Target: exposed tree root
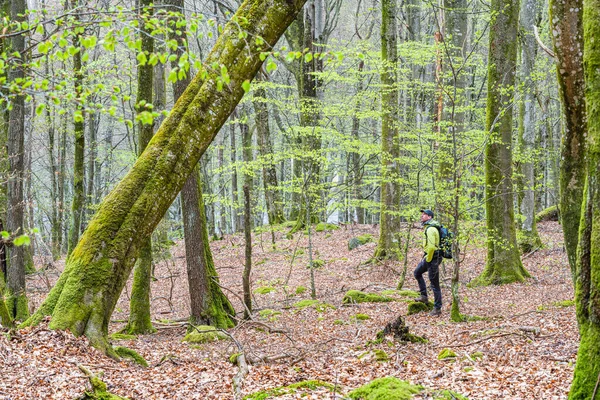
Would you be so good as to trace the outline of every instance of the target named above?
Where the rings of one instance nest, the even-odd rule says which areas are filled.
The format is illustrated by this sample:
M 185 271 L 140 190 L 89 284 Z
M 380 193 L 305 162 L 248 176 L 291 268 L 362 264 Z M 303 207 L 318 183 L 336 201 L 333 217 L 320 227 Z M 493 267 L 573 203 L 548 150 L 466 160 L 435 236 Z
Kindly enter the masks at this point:
M 128 400 L 127 398 L 116 395 L 111 393 L 107 391 L 107 387 L 106 383 L 102 381 L 99 377 L 93 374 L 86 368 L 82 365 L 78 363 L 78 368 L 87 376 L 92 387 L 92 391 L 85 391 L 84 394 L 77 400 Z

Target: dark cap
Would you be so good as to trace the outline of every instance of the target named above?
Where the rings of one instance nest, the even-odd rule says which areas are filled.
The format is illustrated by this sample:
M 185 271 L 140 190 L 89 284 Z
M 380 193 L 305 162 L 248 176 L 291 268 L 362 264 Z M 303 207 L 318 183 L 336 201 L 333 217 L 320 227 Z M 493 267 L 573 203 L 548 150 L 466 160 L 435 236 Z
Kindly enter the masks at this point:
M 432 210 L 428 209 L 421 209 L 420 211 L 423 213 L 428 215 L 433 218 L 434 216 L 434 214 Z

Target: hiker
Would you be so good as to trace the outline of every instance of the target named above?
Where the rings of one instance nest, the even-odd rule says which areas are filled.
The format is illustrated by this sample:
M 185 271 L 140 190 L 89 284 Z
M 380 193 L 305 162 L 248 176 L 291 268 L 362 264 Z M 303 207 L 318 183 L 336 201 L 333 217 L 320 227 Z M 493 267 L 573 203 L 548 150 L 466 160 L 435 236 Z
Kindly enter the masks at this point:
M 428 303 L 428 299 L 427 290 L 423 275 L 427 270 L 434 297 L 434 307 L 429 315 L 433 316 L 437 316 L 441 315 L 442 299 L 439 277 L 439 267 L 442 261 L 442 253 L 439 249 L 440 245 L 439 223 L 433 219 L 435 214 L 429 209 L 421 209 L 421 222 L 425 229 L 423 242 L 424 256 L 414 271 L 414 276 L 418 283 L 420 294 L 416 301 Z

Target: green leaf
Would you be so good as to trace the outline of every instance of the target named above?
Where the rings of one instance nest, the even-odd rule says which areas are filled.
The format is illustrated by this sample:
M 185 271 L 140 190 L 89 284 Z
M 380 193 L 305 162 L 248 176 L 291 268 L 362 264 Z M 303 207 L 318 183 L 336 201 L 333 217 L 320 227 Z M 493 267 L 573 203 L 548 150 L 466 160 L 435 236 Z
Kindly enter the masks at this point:
M 43 24 L 39 23 L 37 27 L 35 33 L 41 35 L 45 34 L 44 33 L 44 28 Z
M 136 57 L 138 61 L 140 66 L 146 65 L 147 61 L 147 57 L 146 57 L 145 53 L 141 52 L 139 53 L 138 53 L 137 57 Z
M 7 231 L 1 231 L 0 234 L 1 235 L 3 239 L 7 239 L 11 236 L 10 235 Z
M 248 93 L 251 85 L 249 80 L 245 80 L 242 84 L 242 87 L 245 93 Z
M 36 108 L 36 115 L 41 115 L 44 110 L 46 107 L 46 105 L 44 104 L 39 104 Z
M 21 235 L 21 236 L 16 237 L 13 242 L 15 246 L 19 246 L 28 245 L 30 244 L 30 240 L 29 236 L 25 235 Z
M 266 68 L 268 73 L 270 73 L 277 70 L 277 66 L 275 62 L 272 60 L 268 60 Z
M 313 54 L 311 53 L 306 53 L 304 57 L 304 61 L 307 63 L 311 62 L 313 58 Z

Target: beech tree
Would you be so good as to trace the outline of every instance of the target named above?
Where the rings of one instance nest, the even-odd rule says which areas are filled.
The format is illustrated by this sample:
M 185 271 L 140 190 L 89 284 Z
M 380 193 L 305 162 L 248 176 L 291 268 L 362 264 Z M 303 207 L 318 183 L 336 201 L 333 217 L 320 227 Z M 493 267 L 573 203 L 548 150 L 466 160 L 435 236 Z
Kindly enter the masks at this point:
M 517 245 L 513 201 L 512 156 L 513 99 L 518 41 L 517 36 L 520 1 L 492 0 L 491 5 L 492 20 L 490 24 L 489 40 L 488 85 L 486 120 L 486 130 L 489 136 L 485 151 L 486 202 L 487 248 L 488 246 L 486 268 L 478 278 L 478 284 L 501 284 L 524 280 L 529 275 L 523 266 Z
M 204 63 L 204 67 L 191 82 L 131 170 L 105 199 L 69 258 L 64 271 L 44 302 L 26 324 L 36 324 L 46 315 L 52 315 L 50 329 L 69 329 L 76 335 L 85 335 L 93 346 L 100 348 L 113 357 L 117 356 L 107 340 L 108 324 L 119 296 L 134 264 L 143 241 L 151 233 L 179 192 L 201 156 L 244 94 L 244 88 L 262 65 L 261 52 L 268 51 L 277 41 L 302 7 L 305 0 L 246 0 L 227 24 Z
M 398 125 L 398 104 L 397 69 L 398 58 L 397 53 L 397 0 L 383 0 L 381 4 L 382 25 L 381 30 L 381 35 L 383 70 L 381 74 L 382 90 L 381 98 L 382 130 L 381 141 L 382 145 L 381 152 L 382 167 L 381 190 L 381 210 L 380 233 L 378 244 L 373 257 L 374 260 L 393 259 L 397 260 L 399 256 L 399 245 L 397 235 L 400 230 L 399 221 L 400 193 L 400 186 L 398 182 L 400 170 Z
M 585 94 L 588 126 L 587 139 L 587 176 L 583 192 L 576 267 L 574 272 L 576 309 L 580 335 L 580 342 L 571 390 L 568 398 L 574 400 L 593 399 L 597 394 L 600 371 L 600 348 L 598 344 L 600 336 L 600 304 L 598 300 L 600 293 L 600 187 L 598 180 L 600 176 L 600 44 L 598 40 L 600 36 L 600 0 L 585 0 L 583 4 L 583 32 L 584 42 L 583 63 L 585 75 Z
M 585 148 L 587 127 L 585 95 L 585 81 L 583 67 L 583 24 L 582 20 L 583 6 L 583 0 L 549 0 L 551 30 L 555 53 L 559 91 L 564 119 L 562 136 L 560 178 L 560 214 L 565 242 L 565 246 L 571 268 L 574 272 L 576 263 L 579 228 L 583 191 L 585 180 Z

